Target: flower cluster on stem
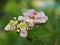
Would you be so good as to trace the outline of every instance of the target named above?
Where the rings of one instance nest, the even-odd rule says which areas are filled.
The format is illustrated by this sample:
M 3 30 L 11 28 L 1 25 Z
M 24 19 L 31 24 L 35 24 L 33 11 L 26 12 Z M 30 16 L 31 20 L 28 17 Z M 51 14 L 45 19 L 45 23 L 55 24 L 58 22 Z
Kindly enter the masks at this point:
M 33 9 L 28 10 L 27 12 L 23 13 L 23 16 L 18 16 L 18 21 L 16 17 L 15 16 L 13 20 L 10 20 L 10 21 L 5 28 L 6 31 L 11 30 L 11 31 L 16 30 L 18 32 L 20 32 L 20 36 L 22 37 L 26 37 L 27 35 L 27 30 L 29 30 L 29 29 L 34 27 L 36 23 L 37 24 L 45 23 L 48 19 L 48 18 L 43 11 L 38 12 Z

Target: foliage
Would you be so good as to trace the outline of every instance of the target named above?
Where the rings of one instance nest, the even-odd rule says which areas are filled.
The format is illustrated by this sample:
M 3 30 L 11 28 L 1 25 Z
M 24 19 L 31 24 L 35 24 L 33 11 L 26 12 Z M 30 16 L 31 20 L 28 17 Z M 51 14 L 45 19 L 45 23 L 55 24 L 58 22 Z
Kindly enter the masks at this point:
M 40 8 L 35 7 L 31 4 L 31 0 L 16 0 L 18 1 L 14 0 L 9 0 L 4 4 L 6 5 L 1 4 L 4 5 L 2 7 L 4 6 L 4 8 L 2 8 L 2 9 L 4 14 L 1 16 L 0 21 L 0 45 L 60 45 L 60 14 L 59 9 L 60 11 L 59 5 L 60 7 L 59 3 L 59 0 L 55 0 L 57 1 L 55 4 L 55 5 L 48 7 L 50 6 L 45 6 L 42 10 L 41 6 Z M 11 31 L 13 32 L 9 31 L 8 32 L 4 30 L 4 28 L 11 18 L 12 19 L 14 16 L 19 17 L 17 16 L 22 15 L 22 13 L 28 10 L 28 9 L 33 8 L 38 11 L 43 10 L 45 12 L 49 19 L 48 20 L 45 24 L 41 24 L 32 29 L 33 30 L 28 31 L 28 36 L 25 38 L 20 37 L 17 32 L 17 34 L 16 35 L 16 31 Z

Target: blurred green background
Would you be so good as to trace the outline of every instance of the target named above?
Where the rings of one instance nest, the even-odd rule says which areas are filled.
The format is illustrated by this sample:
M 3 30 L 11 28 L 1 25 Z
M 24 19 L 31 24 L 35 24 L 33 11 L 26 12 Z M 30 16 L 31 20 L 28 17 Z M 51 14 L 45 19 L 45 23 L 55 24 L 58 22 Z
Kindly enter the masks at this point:
M 0 0 L 0 45 L 60 45 L 60 0 Z M 38 26 L 37 26 L 30 31 L 28 31 L 28 36 L 25 38 L 20 37 L 18 33 L 14 31 L 10 32 L 12 31 L 8 31 L 8 32 L 4 30 L 4 27 L 8 24 L 9 20 L 14 19 L 12 18 L 16 16 L 17 17 L 23 14 L 23 12 L 27 11 L 29 9 L 35 9 L 37 11 L 41 11 L 41 10 L 45 12 L 48 17 L 48 21 L 44 24 L 42 24 Z

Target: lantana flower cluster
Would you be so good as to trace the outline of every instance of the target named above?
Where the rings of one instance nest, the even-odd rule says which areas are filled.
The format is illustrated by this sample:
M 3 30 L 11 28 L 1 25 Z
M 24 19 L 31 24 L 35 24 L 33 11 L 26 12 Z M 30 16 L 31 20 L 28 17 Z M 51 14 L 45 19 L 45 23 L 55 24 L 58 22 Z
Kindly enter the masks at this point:
M 28 10 L 27 12 L 23 13 L 23 16 L 18 16 L 18 18 L 14 17 L 14 18 L 15 19 L 11 20 L 10 21 L 5 28 L 6 31 L 11 30 L 11 31 L 16 30 L 18 32 L 20 32 L 20 36 L 22 37 L 26 37 L 27 35 L 27 30 L 31 30 L 35 25 L 38 25 L 44 23 L 48 20 L 48 18 L 43 11 L 37 12 L 33 9 Z

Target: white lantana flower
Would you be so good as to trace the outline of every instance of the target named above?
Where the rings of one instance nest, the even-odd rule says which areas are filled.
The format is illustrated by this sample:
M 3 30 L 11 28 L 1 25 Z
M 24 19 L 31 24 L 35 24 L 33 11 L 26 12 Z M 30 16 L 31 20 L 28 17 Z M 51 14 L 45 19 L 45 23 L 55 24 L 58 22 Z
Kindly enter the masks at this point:
M 6 31 L 10 30 L 10 25 L 7 25 L 5 28 Z

